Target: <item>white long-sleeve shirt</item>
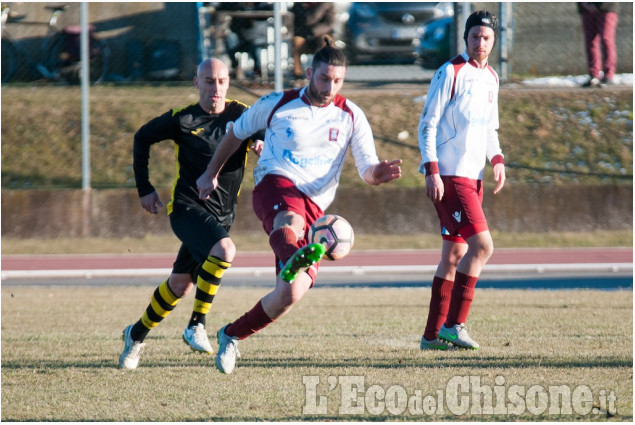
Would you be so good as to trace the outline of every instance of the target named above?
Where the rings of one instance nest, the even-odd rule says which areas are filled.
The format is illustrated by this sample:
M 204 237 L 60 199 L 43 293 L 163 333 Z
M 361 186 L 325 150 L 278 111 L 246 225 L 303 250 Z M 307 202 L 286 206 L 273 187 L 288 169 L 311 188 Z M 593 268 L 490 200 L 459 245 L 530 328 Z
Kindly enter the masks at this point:
M 502 162 L 503 157 L 498 138 L 498 99 L 499 83 L 497 73 L 488 65 L 480 70 L 474 61 L 470 61 L 469 56 L 465 52 L 439 68 L 433 77 L 419 124 L 418 140 L 422 158 L 419 171 L 424 174 L 434 173 L 438 171 L 440 175 L 465 177 L 482 180 L 486 159 L 493 163 Z
M 369 167 L 379 162 L 376 152 L 371 128 L 363 111 L 351 101 L 339 95 L 329 104 L 323 107 L 311 106 L 305 93 L 306 88 L 271 93 L 261 98 L 236 121 L 233 128 L 235 136 L 241 139 L 266 128 L 264 148 L 254 171 L 255 185 L 267 174 L 280 175 L 291 180 L 299 190 L 308 196 L 324 211 L 333 201 L 349 145 L 361 179 Z

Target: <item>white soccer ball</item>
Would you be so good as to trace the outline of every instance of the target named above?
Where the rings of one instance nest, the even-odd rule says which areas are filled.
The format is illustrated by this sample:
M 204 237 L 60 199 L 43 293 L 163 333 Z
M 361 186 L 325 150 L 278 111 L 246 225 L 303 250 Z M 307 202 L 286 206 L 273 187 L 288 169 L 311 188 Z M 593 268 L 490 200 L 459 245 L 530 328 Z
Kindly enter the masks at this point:
M 350 223 L 340 216 L 332 214 L 327 214 L 316 220 L 311 226 L 309 232 L 309 243 L 322 243 L 326 248 L 325 259 L 330 260 L 338 260 L 343 258 L 349 254 L 354 244 L 354 232 Z

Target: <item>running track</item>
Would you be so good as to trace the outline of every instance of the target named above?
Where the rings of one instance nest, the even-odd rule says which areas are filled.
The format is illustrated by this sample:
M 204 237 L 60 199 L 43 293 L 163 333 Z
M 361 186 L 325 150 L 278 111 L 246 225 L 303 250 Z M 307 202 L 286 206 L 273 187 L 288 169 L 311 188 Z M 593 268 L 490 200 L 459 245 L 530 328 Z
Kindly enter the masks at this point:
M 2 280 L 26 278 L 67 277 L 91 277 L 154 276 L 169 273 L 175 254 L 102 254 L 98 255 L 2 255 L 1 260 Z M 535 249 L 497 249 L 485 268 L 484 273 L 531 274 L 547 272 L 573 274 L 611 275 L 616 273 L 632 275 L 633 248 L 609 248 Z M 336 262 L 322 261 L 319 273 L 366 275 L 382 273 L 434 273 L 440 254 L 438 250 L 390 250 L 386 251 L 354 251 L 346 258 Z M 273 255 L 269 252 L 238 252 L 228 275 L 259 276 L 273 271 Z

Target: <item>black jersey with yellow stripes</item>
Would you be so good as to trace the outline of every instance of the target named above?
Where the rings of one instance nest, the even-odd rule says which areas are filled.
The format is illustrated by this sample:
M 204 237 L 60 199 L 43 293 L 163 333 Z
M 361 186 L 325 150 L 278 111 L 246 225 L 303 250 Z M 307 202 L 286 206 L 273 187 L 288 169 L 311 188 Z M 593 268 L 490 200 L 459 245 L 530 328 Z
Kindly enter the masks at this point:
M 243 177 L 247 151 L 250 145 L 250 139 L 245 140 L 241 146 L 226 163 L 219 176 L 217 188 L 205 202 L 199 199 L 196 181 L 204 172 L 219 143 L 226 131 L 228 123 L 235 121 L 247 108 L 245 104 L 227 99 L 224 111 L 219 114 L 208 114 L 196 103 L 181 109 L 173 109 L 153 119 L 139 129 L 134 138 L 133 166 L 137 188 L 140 197 L 150 194 L 155 190 L 149 179 L 148 163 L 151 145 L 166 140 L 174 140 L 176 157 L 176 173 L 172 187 L 170 201 L 167 208 L 168 214 L 180 208 L 201 207 L 212 214 L 221 225 L 228 226 L 234 222 L 237 198 Z

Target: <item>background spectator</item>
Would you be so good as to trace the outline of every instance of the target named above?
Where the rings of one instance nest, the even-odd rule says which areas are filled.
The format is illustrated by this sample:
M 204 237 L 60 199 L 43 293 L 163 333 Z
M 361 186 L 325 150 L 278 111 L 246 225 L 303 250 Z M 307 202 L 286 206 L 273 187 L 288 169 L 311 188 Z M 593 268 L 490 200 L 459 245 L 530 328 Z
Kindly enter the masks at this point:
M 294 59 L 294 76 L 297 78 L 304 78 L 304 72 L 301 61 L 301 53 L 312 53 L 324 45 L 324 37 L 327 36 L 332 39 L 336 18 L 334 4 L 330 2 L 295 2 L 291 9 L 294 16 L 293 61 Z
M 616 2 L 579 2 L 578 9 L 581 14 L 590 79 L 582 85 L 586 87 L 595 87 L 601 84 L 612 84 L 617 65 L 617 52 L 615 38 L 618 21 L 618 14 L 619 4 Z M 604 72 L 600 81 L 600 71 Z
M 230 58 L 231 64 L 231 76 L 241 80 L 244 76 L 244 71 L 241 67 L 239 61 L 235 55 L 239 52 L 246 52 L 254 61 L 253 76 L 261 76 L 261 69 L 260 52 L 266 45 L 266 26 L 258 25 L 259 23 L 255 19 L 236 16 L 232 16 L 228 32 L 225 38 L 225 47 Z M 218 10 L 236 12 L 263 10 L 272 10 L 272 4 L 265 2 L 220 2 L 216 8 Z M 262 34 L 258 33 L 261 30 Z

